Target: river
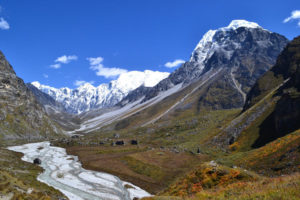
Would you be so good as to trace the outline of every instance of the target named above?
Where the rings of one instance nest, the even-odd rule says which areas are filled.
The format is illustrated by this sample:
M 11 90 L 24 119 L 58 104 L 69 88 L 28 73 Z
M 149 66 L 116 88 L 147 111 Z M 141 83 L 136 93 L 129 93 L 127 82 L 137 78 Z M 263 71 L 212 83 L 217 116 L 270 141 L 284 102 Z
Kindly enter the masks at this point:
M 41 161 L 41 167 L 45 170 L 36 178 L 40 181 L 59 190 L 71 200 L 131 200 L 135 197 L 140 198 L 148 196 L 152 196 L 149 193 L 130 183 L 121 180 L 117 177 L 110 174 L 88 170 L 84 169 L 79 161 L 77 156 L 67 155 L 65 148 L 50 146 L 50 142 L 40 142 L 38 143 L 31 143 L 18 146 L 14 146 L 7 148 L 10 150 L 23 153 L 22 160 L 32 163 L 35 158 L 39 158 Z

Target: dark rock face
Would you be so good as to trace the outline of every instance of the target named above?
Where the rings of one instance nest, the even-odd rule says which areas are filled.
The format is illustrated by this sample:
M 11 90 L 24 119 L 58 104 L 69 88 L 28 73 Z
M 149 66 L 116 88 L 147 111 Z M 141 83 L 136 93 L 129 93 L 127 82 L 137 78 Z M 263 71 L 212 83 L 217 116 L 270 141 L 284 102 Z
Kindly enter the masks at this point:
M 59 129 L 47 116 L 45 111 L 41 105 L 36 101 L 35 97 L 32 93 L 26 86 L 23 81 L 23 80 L 17 77 L 12 67 L 8 62 L 1 51 L 0 54 L 0 137 L 3 137 L 7 139 L 11 139 L 24 138 L 29 139 L 33 138 L 50 137 L 57 134 L 61 133 Z
M 33 162 L 35 164 L 40 165 L 41 164 L 41 160 L 39 158 L 35 158 Z
M 259 77 L 271 68 L 275 63 L 277 57 L 282 50 L 287 45 L 288 41 L 285 37 L 275 33 L 270 32 L 261 28 L 251 28 L 241 27 L 234 30 L 221 31 L 217 31 L 213 38 L 213 42 L 204 48 L 210 48 L 207 54 L 202 53 L 208 49 L 196 48 L 192 55 L 191 60 L 185 63 L 175 71 L 168 77 L 152 88 L 140 88 L 131 92 L 129 96 L 122 100 L 120 104 L 125 105 L 126 103 L 135 101 L 144 96 L 143 102 L 144 102 L 156 96 L 161 92 L 166 90 L 180 83 L 187 85 L 209 75 L 211 71 L 222 69 L 222 71 L 217 78 L 207 84 L 206 93 L 199 98 L 198 108 L 199 110 L 203 107 L 207 108 L 218 109 L 236 108 L 244 106 L 246 95 Z M 204 61 L 198 60 L 201 55 L 206 56 Z
M 276 65 L 257 82 L 250 92 L 247 98 L 248 100 L 244 108 L 244 110 L 263 97 L 262 95 L 272 91 L 277 86 L 280 84 L 279 80 L 287 80 L 276 92 L 275 96 L 279 98 L 273 111 L 260 126 L 260 135 L 253 145 L 253 147 L 260 147 L 276 139 L 294 131 L 300 128 L 300 37 L 297 37 L 285 48 L 278 58 Z M 269 83 L 262 90 L 260 83 Z
M 300 83 L 299 62 L 300 62 L 298 57 L 299 53 L 299 46 L 300 40 L 298 36 L 285 48 L 279 56 L 275 65 L 275 66 L 262 77 L 257 81 L 248 94 L 246 102 L 244 106 L 244 110 L 246 110 L 252 106 L 264 97 L 268 93 L 280 84 L 286 79 L 291 78 L 291 79 L 286 85 L 286 87 L 291 87 L 295 86 L 299 91 Z
M 278 57 L 276 64 L 267 72 L 261 77 L 257 81 L 247 95 L 247 100 L 244 106 L 243 115 L 241 115 L 231 122 L 228 127 L 224 128 L 223 132 L 216 137 L 214 139 L 213 143 L 225 147 L 233 143 L 240 135 L 244 130 L 249 129 L 253 126 L 258 126 L 258 137 L 251 146 L 253 148 L 258 148 L 281 137 L 300 129 L 300 37 L 297 37 L 287 45 Z M 261 117 L 263 117 L 262 122 L 254 122 Z M 246 111 L 251 108 L 250 112 Z
M 269 142 L 273 141 L 294 131 L 300 128 L 300 96 L 294 98 L 288 94 L 284 94 L 278 102 L 273 113 L 261 124 L 260 128 L 259 137 L 251 147 L 257 148 L 262 146 Z

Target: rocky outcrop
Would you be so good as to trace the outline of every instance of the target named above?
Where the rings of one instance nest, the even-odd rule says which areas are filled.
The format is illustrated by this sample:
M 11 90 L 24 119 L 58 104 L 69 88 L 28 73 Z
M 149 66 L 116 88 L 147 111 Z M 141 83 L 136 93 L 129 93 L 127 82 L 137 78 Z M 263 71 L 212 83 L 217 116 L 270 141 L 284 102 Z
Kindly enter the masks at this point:
M 265 75 L 257 82 L 251 91 L 248 96 L 248 102 L 245 106 L 245 109 L 254 102 L 261 98 L 261 94 L 263 94 L 267 91 L 272 90 L 271 86 L 272 84 L 267 85 L 268 89 L 261 92 L 259 83 L 276 83 L 280 80 L 285 80 L 285 84 L 284 84 L 278 89 L 274 95 L 276 97 L 280 99 L 277 102 L 274 110 L 260 126 L 260 135 L 253 145 L 253 147 L 258 147 L 262 146 L 267 143 L 285 135 L 294 131 L 300 128 L 300 36 L 292 41 L 284 50 L 280 55 L 275 66 Z M 268 74 L 273 74 L 273 80 L 271 76 Z
M 12 139 L 16 139 L 20 138 L 27 139 L 44 138 L 53 136 L 61 133 L 60 129 L 48 118 L 45 111 L 41 105 L 36 101 L 35 97 L 32 92 L 28 89 L 24 82 L 21 78 L 17 77 L 12 67 L 8 62 L 2 52 L 0 52 L 0 138 Z
M 35 158 L 33 162 L 35 164 L 40 165 L 41 164 L 41 160 L 39 158 Z

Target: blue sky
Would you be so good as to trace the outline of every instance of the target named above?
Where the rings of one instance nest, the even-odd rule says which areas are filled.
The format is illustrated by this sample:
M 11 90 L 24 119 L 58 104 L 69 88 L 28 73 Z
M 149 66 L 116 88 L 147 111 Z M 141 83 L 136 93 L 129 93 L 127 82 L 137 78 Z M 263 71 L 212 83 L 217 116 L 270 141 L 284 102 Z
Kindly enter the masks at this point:
M 66 87 L 74 88 L 76 80 L 91 82 L 95 85 L 110 81 L 114 75 L 126 71 L 137 70 L 142 71 L 147 69 L 172 72 L 175 68 L 169 68 L 175 60 L 188 60 L 192 51 L 201 38 L 208 30 L 226 26 L 234 19 L 244 19 L 255 22 L 268 30 L 279 33 L 290 39 L 300 34 L 300 25 L 297 13 L 284 24 L 283 20 L 291 16 L 291 11 L 300 10 L 299 0 L 272 1 L 268 0 L 237 1 L 226 0 L 207 1 L 194 0 L 69 0 L 1 0 L 0 5 L 0 48 L 14 68 L 17 74 L 27 82 L 38 81 L 42 83 L 56 87 Z M 169 62 L 168 67 L 164 65 Z

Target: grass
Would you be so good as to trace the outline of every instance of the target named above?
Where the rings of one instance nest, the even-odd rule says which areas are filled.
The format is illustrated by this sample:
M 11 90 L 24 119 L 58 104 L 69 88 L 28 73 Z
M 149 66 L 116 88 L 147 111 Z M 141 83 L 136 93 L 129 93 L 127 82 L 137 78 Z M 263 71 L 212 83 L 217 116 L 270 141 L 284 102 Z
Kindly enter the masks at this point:
M 122 153 L 129 152 L 127 153 L 134 152 L 143 151 L 147 150 L 145 148 L 141 148 L 137 147 L 138 148 L 134 148 L 128 147 L 130 148 L 113 148 L 103 149 L 97 150 L 97 152 L 95 153 L 100 154 L 107 154 Z
M 152 179 L 156 179 L 159 181 L 163 181 L 164 175 L 164 173 L 162 169 L 160 169 L 160 167 L 153 165 L 149 163 L 145 163 L 141 161 L 130 156 L 125 156 L 122 158 L 122 162 L 123 160 L 126 166 L 127 166 L 133 171 L 139 174 L 142 174 Z
M 192 196 L 204 190 L 214 188 L 219 186 L 223 186 L 228 185 L 235 182 L 255 181 L 261 178 L 257 175 L 239 168 L 231 168 L 213 163 L 204 163 L 198 167 L 164 191 L 161 194 L 165 196 L 179 196 L 183 197 Z
M 228 147 L 233 151 L 241 152 L 242 151 L 248 151 L 252 149 L 252 147 L 251 147 L 258 138 L 259 138 L 260 126 L 267 117 L 274 111 L 275 106 L 274 104 L 269 107 L 258 117 L 246 128 L 243 130 L 241 134 L 235 142 Z M 254 114 L 250 112 L 248 115 Z M 257 111 L 252 111 L 255 112 Z
M 106 132 L 96 133 L 88 135 L 85 139 L 91 141 L 99 140 L 99 138 L 113 138 L 114 133 L 118 133 L 122 139 L 134 138 L 138 140 L 140 144 L 157 147 L 163 146 L 166 147 L 171 147 L 176 146 L 182 150 L 185 149 L 196 153 L 198 147 L 200 147 L 204 152 L 207 148 L 206 142 L 212 138 L 220 131 L 223 126 L 240 113 L 240 109 L 230 109 L 226 110 L 204 110 L 200 113 L 196 113 L 192 110 L 185 111 L 177 110 L 165 118 L 158 121 L 150 127 L 142 127 L 134 129 L 130 129 L 130 128 L 117 131 L 112 131 L 110 130 Z
M 185 198 L 157 196 L 158 197 L 143 198 L 143 200 L 175 200 L 179 199 L 194 200 L 208 200 L 206 199 L 215 200 L 255 200 L 296 200 L 300 199 L 300 173 L 295 174 L 281 177 L 271 178 L 262 178 L 256 181 L 243 181 L 232 183 L 231 184 L 210 189 L 206 189 L 202 190 L 191 196 Z
M 256 171 L 263 174 L 270 175 L 275 175 L 288 174 L 300 171 L 300 130 L 296 131 L 267 144 L 265 146 L 245 152 L 241 152 L 233 153 L 225 157 L 219 158 L 218 161 L 224 164 L 229 165 L 233 165 L 233 164 Z
M 139 145 L 135 147 L 124 145 L 126 146 L 101 146 L 93 147 L 77 146 L 67 147 L 67 152 L 70 154 L 77 155 L 82 163 L 84 168 L 99 171 L 101 171 L 113 174 L 119 177 L 123 180 L 133 183 L 153 194 L 157 193 L 166 188 L 171 183 L 176 181 L 177 178 L 183 176 L 192 168 L 206 160 L 206 157 L 202 155 L 193 155 L 183 152 L 175 153 L 168 149 L 163 150 L 155 148 L 154 149 Z

